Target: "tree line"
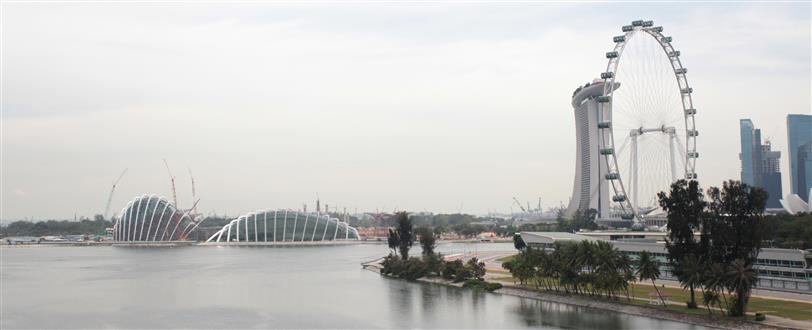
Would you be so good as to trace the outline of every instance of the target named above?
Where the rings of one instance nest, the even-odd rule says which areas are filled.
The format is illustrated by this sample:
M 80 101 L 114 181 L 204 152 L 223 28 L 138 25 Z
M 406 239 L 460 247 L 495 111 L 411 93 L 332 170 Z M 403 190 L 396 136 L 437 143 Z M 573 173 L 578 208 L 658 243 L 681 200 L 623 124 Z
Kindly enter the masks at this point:
M 424 277 L 438 277 L 455 282 L 464 282 L 463 287 L 492 291 L 501 288 L 501 283 L 490 283 L 483 280 L 486 272 L 484 263 L 475 258 L 471 258 L 465 263 L 461 260 L 446 261 L 440 253 L 436 252 L 436 234 L 433 230 L 426 226 L 415 229 L 409 215 L 405 212 L 400 212 L 395 215 L 396 222 L 395 227 L 390 229 L 388 235 L 388 246 L 391 250 L 389 255 L 385 257 L 381 263 L 381 274 L 397 277 L 409 280 L 414 280 Z M 411 248 L 417 239 L 422 249 L 422 257 L 408 256 Z
M 757 284 L 758 275 L 754 267 L 765 231 L 764 210 L 767 195 L 762 189 L 733 181 L 724 182 L 722 188 L 712 187 L 704 193 L 696 181 L 679 180 L 671 185 L 670 191 L 658 193 L 659 204 L 668 216 L 666 247 L 669 264 L 674 274 L 685 289 L 690 291 L 690 301 L 686 302 L 689 308 L 697 308 L 695 290 L 700 290 L 709 314 L 715 305 L 732 316 L 743 316 L 753 287 Z M 522 250 L 514 259 L 502 264 L 523 284 L 533 284 L 538 288 L 549 290 L 604 296 L 616 299 L 621 292 L 629 299 L 629 286 L 638 281 L 651 281 L 661 302 L 665 303 L 654 281 L 660 277 L 660 263 L 647 251 L 640 252 L 635 260 L 620 252 L 605 241 L 582 241 L 578 243 L 555 243 L 550 251 L 528 247 L 517 234 L 514 240 L 515 248 Z
M 679 180 L 671 185 L 669 192 L 658 192 L 659 204 L 667 214 L 668 236 L 666 242 L 669 261 L 674 270 L 674 274 L 686 289 L 690 290 L 691 299 L 688 303 L 688 308 L 697 308 L 695 290 L 701 290 L 703 300 L 708 308 L 714 304 L 728 311 L 731 316 L 743 316 L 753 287 L 757 284 L 758 274 L 754 266 L 763 241 L 766 225 L 763 214 L 768 196 L 763 189 L 731 180 L 723 183 L 722 188 L 712 187 L 703 192 L 697 181 Z M 699 237 L 694 236 L 698 231 Z
M 0 227 L 0 237 L 23 236 L 32 236 L 36 237 L 54 235 L 106 235 L 106 228 L 112 227 L 113 222 L 98 217 L 94 220 L 84 219 L 79 221 L 57 220 L 52 220 L 35 222 L 27 221 L 15 221 L 5 226 Z
M 525 246 L 518 234 L 515 238 L 515 243 L 521 250 L 514 258 L 503 263 L 502 267 L 506 269 L 523 284 L 558 292 L 583 294 L 616 298 L 623 294 L 630 301 L 629 286 L 636 279 L 654 281 L 660 277 L 659 262 L 644 250 L 637 261 L 633 261 L 630 257 L 612 246 L 609 242 L 585 240 L 578 242 L 555 242 L 550 251 Z M 662 299 L 658 290 L 658 296 Z

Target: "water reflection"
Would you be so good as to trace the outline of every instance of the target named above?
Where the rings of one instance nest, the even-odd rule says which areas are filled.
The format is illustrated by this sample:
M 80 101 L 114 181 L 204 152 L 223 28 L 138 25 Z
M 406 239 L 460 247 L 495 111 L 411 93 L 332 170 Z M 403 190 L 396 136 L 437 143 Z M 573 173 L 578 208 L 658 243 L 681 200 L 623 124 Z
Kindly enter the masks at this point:
M 682 324 L 496 294 L 385 278 L 360 268 L 359 264 L 373 255 L 387 253 L 384 245 L 358 245 L 323 248 L 232 248 L 194 247 L 171 249 L 131 249 L 111 247 L 76 248 L 62 247 L 16 248 L 2 250 L 3 265 L 0 269 L 2 310 L 0 328 L 508 328 L 689 328 Z M 442 247 L 450 251 L 468 249 L 472 247 L 446 244 Z M 481 251 L 490 247 L 505 249 L 506 244 L 475 246 Z
M 442 296 L 439 289 L 437 286 L 429 285 L 420 285 L 421 300 L 421 304 L 423 315 L 423 317 L 432 320 L 435 318 L 434 311 L 436 307 L 437 299 Z
M 527 326 L 531 327 L 546 326 L 554 326 L 566 328 L 588 328 L 613 329 L 622 328 L 624 324 L 621 318 L 623 314 L 612 313 L 594 310 L 576 306 L 541 301 L 523 298 L 520 298 L 520 301 L 514 312 L 520 316 Z

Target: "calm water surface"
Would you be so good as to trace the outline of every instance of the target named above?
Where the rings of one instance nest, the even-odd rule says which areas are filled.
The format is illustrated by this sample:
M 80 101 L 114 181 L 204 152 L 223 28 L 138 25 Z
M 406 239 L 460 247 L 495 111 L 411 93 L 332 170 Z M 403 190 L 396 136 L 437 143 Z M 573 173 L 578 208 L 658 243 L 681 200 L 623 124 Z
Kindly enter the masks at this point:
M 673 329 L 700 328 L 683 324 L 503 295 L 388 279 L 361 269 L 360 263 L 388 253 L 384 245 L 368 245 L 272 248 L 236 247 L 131 248 L 117 247 L 57 247 L 1 248 L 0 328 L 403 328 L 604 328 Z M 464 244 L 452 243 L 439 246 L 444 253 L 512 249 L 512 244 Z

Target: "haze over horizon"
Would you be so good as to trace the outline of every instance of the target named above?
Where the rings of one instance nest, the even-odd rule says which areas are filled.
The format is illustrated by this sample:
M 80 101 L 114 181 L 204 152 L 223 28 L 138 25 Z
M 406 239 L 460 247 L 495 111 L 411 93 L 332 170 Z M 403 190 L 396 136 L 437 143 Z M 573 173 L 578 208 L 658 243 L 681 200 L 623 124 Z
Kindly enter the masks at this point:
M 66 219 L 103 213 L 111 183 L 125 167 L 130 169 L 117 188 L 111 209 L 117 213 L 133 196 L 152 193 L 171 197 L 169 177 L 162 161 L 165 157 L 176 177 L 180 207 L 192 206 L 188 168 L 194 173 L 200 212 L 235 215 L 259 209 L 312 207 L 318 192 L 323 203 L 350 209 L 482 213 L 495 210 L 509 212 L 514 197 L 534 204 L 540 196 L 545 208 L 567 203 L 572 191 L 575 156 L 575 131 L 570 98 L 574 89 L 599 76 L 606 66 L 605 53 L 613 48 L 612 38 L 634 19 L 649 19 L 664 27 L 686 66 L 697 110 L 699 180 L 705 188 L 740 177 L 738 119 L 750 118 L 781 154 L 784 195 L 789 193 L 786 142 L 786 114 L 811 112 L 812 106 L 811 3 L 712 4 L 386 3 L 324 4 L 245 3 L 239 4 L 138 3 L 2 3 L 2 101 L 2 160 L 1 219 Z

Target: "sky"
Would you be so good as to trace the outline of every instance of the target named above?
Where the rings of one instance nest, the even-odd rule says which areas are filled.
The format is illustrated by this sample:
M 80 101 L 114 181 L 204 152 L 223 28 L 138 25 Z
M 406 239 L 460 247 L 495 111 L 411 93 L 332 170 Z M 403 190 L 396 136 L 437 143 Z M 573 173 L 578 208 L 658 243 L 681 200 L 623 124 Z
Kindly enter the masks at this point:
M 477 213 L 511 211 L 513 197 L 535 204 L 540 196 L 544 208 L 567 204 L 572 192 L 575 162 L 574 118 L 570 101 L 573 89 L 599 76 L 621 27 L 636 19 L 651 19 L 666 30 L 689 72 L 699 131 L 697 171 L 704 188 L 740 177 L 738 119 L 750 117 L 781 153 L 785 195 L 788 191 L 786 114 L 811 112 L 810 3 L 564 3 L 246 2 L 56 2 L 3 2 L 1 6 L 2 180 L 0 219 L 66 219 L 103 213 L 112 183 L 124 168 L 128 169 L 112 199 L 112 212 L 119 212 L 130 199 L 143 194 L 173 196 L 164 158 L 175 176 L 180 207 L 192 206 L 190 171 L 194 176 L 199 210 L 207 214 L 236 215 L 263 208 L 313 208 L 317 194 L 325 204 L 354 211 L 396 210 Z

